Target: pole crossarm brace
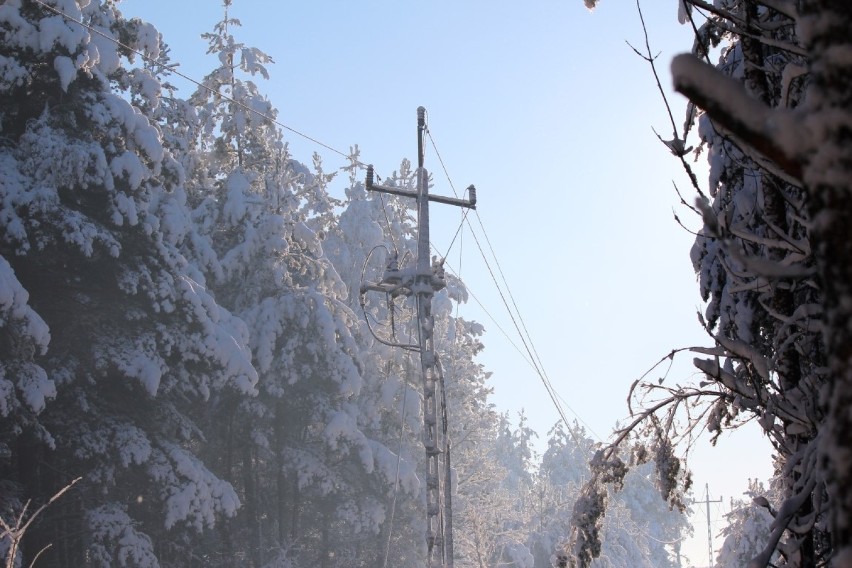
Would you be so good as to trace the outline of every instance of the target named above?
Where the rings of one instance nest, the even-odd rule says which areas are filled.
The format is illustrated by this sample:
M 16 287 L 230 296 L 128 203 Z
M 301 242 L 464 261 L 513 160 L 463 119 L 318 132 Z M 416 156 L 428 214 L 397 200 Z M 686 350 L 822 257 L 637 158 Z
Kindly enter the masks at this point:
M 429 219 L 429 201 L 472 209 L 476 206 L 476 188 L 472 185 L 468 188 L 469 200 L 429 195 L 428 173 L 424 167 L 425 108 L 419 106 L 417 110 L 418 124 L 418 165 L 415 191 L 375 184 L 372 164 L 367 168 L 366 189 L 415 199 L 418 219 L 417 256 L 414 266 L 399 267 L 397 251 L 391 254 L 381 281 L 363 283 L 360 291 L 377 291 L 393 296 L 413 296 L 417 306 L 418 334 L 417 350 L 420 355 L 422 375 L 423 411 L 423 428 L 422 439 L 427 459 L 426 484 L 426 537 L 428 567 L 453 568 L 454 559 L 452 513 L 451 465 L 450 460 L 451 445 L 447 432 L 446 404 L 443 372 L 435 349 L 433 332 L 435 328 L 432 312 L 432 296 L 446 286 L 443 261 L 430 260 Z

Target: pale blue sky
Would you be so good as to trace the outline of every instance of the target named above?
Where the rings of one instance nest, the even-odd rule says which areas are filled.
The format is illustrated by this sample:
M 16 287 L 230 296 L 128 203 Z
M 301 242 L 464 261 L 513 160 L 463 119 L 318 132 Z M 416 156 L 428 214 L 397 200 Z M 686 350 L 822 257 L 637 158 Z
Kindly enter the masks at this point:
M 468 0 L 417 2 L 398 0 L 281 2 L 276 0 L 235 0 L 231 14 L 243 22 L 236 38 L 273 56 L 270 81 L 258 81 L 279 112 L 279 121 L 344 152 L 357 142 L 364 162 L 373 163 L 381 176 L 397 168 L 402 157 L 416 159 L 415 108 L 427 107 L 430 129 L 457 189 L 473 183 L 478 187 L 478 210 L 540 357 L 557 391 L 594 431 L 605 438 L 628 411 L 624 401 L 631 382 L 674 347 L 708 343 L 694 316 L 701 302 L 688 254 L 693 238 L 673 221 L 671 208 L 679 206 L 672 180 L 691 198 L 687 177 L 650 129 L 667 136 L 672 129 L 649 68 L 625 43 L 644 45 L 635 3 L 607 0 L 592 14 L 580 0 L 540 0 L 535 2 Z M 494 373 L 495 403 L 504 411 L 524 408 L 543 440 L 558 417 L 537 377 L 474 303 L 460 309 L 463 316 L 481 321 L 489 329 L 481 361 Z M 222 17 L 220 1 L 185 0 L 179 4 L 162 0 L 124 0 L 122 12 L 153 22 L 163 33 L 183 73 L 200 80 L 216 63 L 203 55 L 207 45 L 199 36 Z M 709 483 L 713 497 L 740 495 L 748 477 L 765 477 L 770 471 L 768 444 L 753 435 L 699 452 L 692 463 L 697 491 Z M 677 23 L 677 0 L 648 0 L 642 6 L 665 87 L 669 85 L 668 60 L 691 46 L 691 29 Z M 469 235 L 465 235 L 448 259 L 503 328 L 511 332 L 511 322 Z M 448 246 L 460 217 L 457 208 L 433 207 L 432 241 L 442 252 Z M 323 156 L 327 170 L 344 164 L 339 156 L 293 135 L 286 135 L 296 158 L 308 163 L 314 150 Z M 694 562 L 706 563 L 706 533 L 703 511 L 695 518 L 698 540 L 688 550 Z M 425 160 L 436 181 L 435 193 L 452 194 L 431 146 Z M 670 372 L 669 381 L 684 381 L 694 373 L 687 356 Z M 676 121 L 682 122 L 684 99 L 672 94 Z M 692 214 L 680 207 L 680 218 L 696 228 Z

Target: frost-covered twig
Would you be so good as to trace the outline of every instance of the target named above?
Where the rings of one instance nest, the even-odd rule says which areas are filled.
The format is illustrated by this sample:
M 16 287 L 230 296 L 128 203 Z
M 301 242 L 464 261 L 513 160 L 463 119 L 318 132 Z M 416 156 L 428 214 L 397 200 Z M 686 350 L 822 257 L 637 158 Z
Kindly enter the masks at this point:
M 645 55 L 628 43 L 628 44 L 638 56 L 645 60 L 650 65 L 659 91 L 666 107 L 672 125 L 674 140 L 680 140 L 678 130 L 672 112 L 671 108 L 657 72 L 655 62 L 656 56 L 652 55 L 648 33 L 641 7 L 640 1 L 636 0 L 636 5 L 643 31 L 645 43 Z
M 685 156 L 691 149 L 686 147 L 686 140 L 692 120 L 685 121 L 683 134 L 679 133 L 668 98 L 660 80 L 656 67 L 656 57 L 652 52 L 647 28 L 639 0 L 637 0 L 636 5 L 643 31 L 645 47 L 645 53 L 641 52 L 628 42 L 628 46 L 641 58 L 648 63 L 651 68 L 659 92 L 668 114 L 672 128 L 672 139 L 667 141 L 654 130 L 657 136 L 680 160 L 688 176 L 693 187 L 700 196 L 705 197 L 696 177 Z
M 8 523 L 0 516 L 0 528 L 4 529 L 0 535 L 0 539 L 9 538 L 9 547 L 7 551 L 6 568 L 15 568 L 17 554 L 22 540 L 30 526 L 40 514 L 74 486 L 78 482 L 83 478 L 79 477 L 70 482 L 51 497 L 48 501 L 27 517 L 27 512 L 30 502 L 26 503 L 12 525 Z M 32 562 L 34 564 L 37 559 L 50 545 L 40 550 Z

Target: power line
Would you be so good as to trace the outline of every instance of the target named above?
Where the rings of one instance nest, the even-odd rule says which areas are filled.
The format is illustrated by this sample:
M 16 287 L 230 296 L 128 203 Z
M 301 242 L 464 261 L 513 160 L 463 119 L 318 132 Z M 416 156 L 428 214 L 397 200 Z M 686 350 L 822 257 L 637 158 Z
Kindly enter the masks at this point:
M 195 79 L 177 70 L 180 64 L 164 65 L 163 68 L 203 89 L 236 105 L 249 112 L 261 117 L 282 128 L 317 145 L 348 159 L 352 159 L 352 155 L 348 154 L 279 121 L 273 117 L 214 89 Z M 154 58 L 132 47 L 125 44 L 113 37 L 73 17 L 59 9 L 47 4 L 42 0 L 33 0 L 38 4 L 58 15 L 81 26 L 91 32 L 98 35 L 124 49 L 137 55 L 147 62 L 158 63 Z M 366 167 L 366 164 L 358 160 L 353 160 L 353 164 Z
M 524 323 L 521 313 L 516 304 L 500 267 L 499 261 L 491 245 L 484 227 L 478 214 L 477 214 L 483 234 L 486 239 L 496 264 L 506 287 L 507 294 L 509 294 L 521 325 L 519 326 L 499 283 L 486 257 L 476 233 L 471 229 L 471 233 L 483 259 L 490 275 L 510 316 L 511 320 L 527 351 L 541 380 L 560 416 L 567 427 L 570 427 L 563 410 L 556 396 L 554 388 L 547 374 L 529 333 Z M 582 420 L 576 412 L 574 412 L 578 419 Z
M 505 330 L 490 312 L 479 299 L 469 286 L 465 283 L 465 288 L 467 292 L 474 300 L 486 315 L 502 334 L 510 344 L 527 364 L 534 368 L 533 364 L 527 357 Z M 461 278 L 452 265 L 446 262 L 445 265 L 451 273 L 460 279 Z M 436 248 L 434 252 L 438 252 Z
M 446 166 L 434 140 L 430 131 L 427 127 L 427 134 L 434 149 L 437 157 L 455 197 L 458 197 L 458 193 L 448 171 Z M 470 210 L 466 209 L 462 214 L 462 218 L 459 224 L 443 258 L 447 258 L 457 238 L 467 219 L 468 214 Z
M 494 273 L 473 227 L 465 214 L 456 232 L 457 236 L 462 225 L 467 222 L 477 247 L 514 326 L 517 333 L 527 352 L 529 359 L 524 358 L 534 369 L 565 426 L 570 430 L 570 425 L 560 402 L 561 397 L 557 394 L 545 370 L 513 295 L 510 289 L 497 257 L 477 210 L 476 215 L 481 229 L 514 308 L 513 312 Z M 430 131 L 427 128 L 427 133 L 449 183 L 455 195 L 458 196 L 455 186 Z M 575 417 L 588 428 L 591 433 L 601 440 L 591 427 L 581 418 L 577 412 L 566 403 L 566 405 Z M 521 323 L 520 327 L 515 318 L 515 312 Z M 513 347 L 519 350 L 517 346 L 509 340 Z

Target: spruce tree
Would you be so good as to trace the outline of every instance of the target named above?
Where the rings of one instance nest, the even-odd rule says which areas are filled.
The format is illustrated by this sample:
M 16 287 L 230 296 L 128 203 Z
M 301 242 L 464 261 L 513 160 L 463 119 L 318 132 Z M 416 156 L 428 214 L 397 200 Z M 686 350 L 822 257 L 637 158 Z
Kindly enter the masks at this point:
M 178 200 L 169 199 L 185 178 L 180 164 L 163 148 L 159 128 L 117 91 L 133 81 L 134 72 L 124 67 L 133 55 L 116 41 L 154 57 L 159 47 L 155 29 L 138 21 L 125 21 L 111 3 L 91 2 L 81 9 L 75 1 L 53 2 L 62 15 L 34 2 L 6 2 L 0 15 L 1 53 L 5 62 L 1 93 L 3 138 L 4 185 L 2 254 L 29 298 L 29 305 L 49 329 L 49 345 L 32 314 L 18 310 L 17 320 L 28 317 L 33 359 L 55 386 L 55 399 L 42 410 L 37 428 L 23 423 L 3 476 L 27 498 L 44 499 L 79 474 L 85 479 L 42 519 L 24 542 L 23 563 L 29 563 L 44 545 L 54 544 L 38 561 L 45 566 L 117 565 L 126 561 L 141 566 L 187 564 L 194 536 L 236 510 L 239 501 L 230 484 L 215 476 L 197 456 L 203 439 L 193 419 L 194 409 L 221 390 L 251 394 L 258 377 L 250 363 L 245 327 L 213 300 L 201 275 L 180 252 L 180 240 L 168 236 L 163 225 L 188 215 Z M 39 389 L 45 396 L 53 394 L 46 382 Z M 34 389 L 28 406 L 37 411 Z

